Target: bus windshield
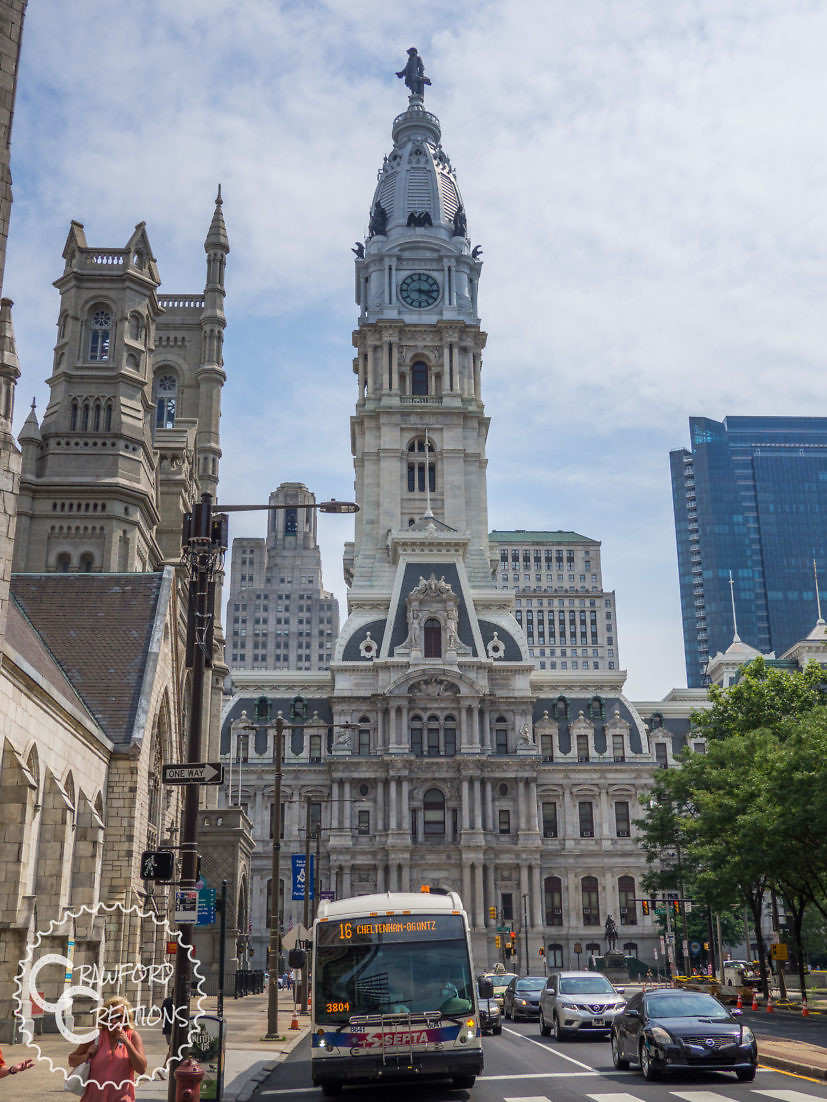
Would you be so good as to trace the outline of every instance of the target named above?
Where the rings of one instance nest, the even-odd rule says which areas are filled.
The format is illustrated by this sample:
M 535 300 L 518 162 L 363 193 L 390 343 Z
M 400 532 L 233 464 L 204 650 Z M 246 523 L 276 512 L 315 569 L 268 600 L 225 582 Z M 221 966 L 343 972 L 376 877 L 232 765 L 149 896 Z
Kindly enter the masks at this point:
M 344 1024 L 355 1015 L 414 1013 L 437 1011 L 444 1015 L 468 1014 L 474 1006 L 470 963 L 461 916 L 417 916 L 406 919 L 355 919 L 317 927 L 314 1015 L 319 1023 Z

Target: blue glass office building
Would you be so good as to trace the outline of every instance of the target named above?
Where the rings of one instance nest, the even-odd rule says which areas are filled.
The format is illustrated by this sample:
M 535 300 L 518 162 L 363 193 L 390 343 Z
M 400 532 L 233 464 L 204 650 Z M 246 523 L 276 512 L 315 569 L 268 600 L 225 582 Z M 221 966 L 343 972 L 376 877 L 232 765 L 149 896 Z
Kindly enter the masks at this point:
M 722 423 L 705 418 L 690 418 L 691 449 L 671 451 L 670 458 L 687 677 L 689 687 L 702 687 L 707 659 L 728 647 L 734 635 L 728 575 L 733 574 L 738 633 L 744 641 L 764 653 L 773 650 L 778 656 L 812 630 L 817 614 L 813 561 L 817 560 L 822 604 L 827 605 L 827 418 L 759 417 L 727 417 Z

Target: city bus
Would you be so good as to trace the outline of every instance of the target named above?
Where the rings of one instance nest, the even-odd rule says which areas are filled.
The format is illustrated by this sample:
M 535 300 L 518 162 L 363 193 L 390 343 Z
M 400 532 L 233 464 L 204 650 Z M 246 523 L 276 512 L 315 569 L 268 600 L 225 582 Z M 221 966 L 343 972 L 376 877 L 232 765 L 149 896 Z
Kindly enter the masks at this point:
M 457 893 L 438 894 L 423 888 L 419 893 L 388 893 L 321 902 L 313 929 L 312 1010 L 313 1026 L 311 1056 L 312 1081 L 327 1096 L 340 1095 L 343 1085 L 432 1078 L 451 1078 L 454 1088 L 471 1088 L 484 1065 L 467 916 Z

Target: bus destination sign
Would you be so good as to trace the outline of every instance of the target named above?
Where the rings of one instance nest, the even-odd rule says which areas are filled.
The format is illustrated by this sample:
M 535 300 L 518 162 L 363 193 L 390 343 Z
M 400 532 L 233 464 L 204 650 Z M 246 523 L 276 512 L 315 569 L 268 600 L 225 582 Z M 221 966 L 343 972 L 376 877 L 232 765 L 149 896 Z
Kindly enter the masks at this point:
M 350 919 L 321 922 L 315 927 L 318 946 L 347 945 L 440 940 L 464 938 L 464 930 L 461 915 L 432 914 L 407 914 L 359 916 Z

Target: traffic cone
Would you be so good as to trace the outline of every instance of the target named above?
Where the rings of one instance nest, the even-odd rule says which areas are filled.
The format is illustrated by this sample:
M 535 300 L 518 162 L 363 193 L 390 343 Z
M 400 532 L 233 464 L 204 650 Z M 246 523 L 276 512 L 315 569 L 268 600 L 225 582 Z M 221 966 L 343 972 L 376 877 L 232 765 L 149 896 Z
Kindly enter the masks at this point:
M 802 1017 L 809 1017 L 809 1011 L 806 996 L 802 997 Z
M 292 1030 L 299 1030 L 300 1026 L 299 1027 L 298 1015 L 296 1010 L 294 1006 L 294 1012 L 290 1028 Z
M 755 989 L 753 992 L 753 998 L 751 1008 L 751 1010 L 756 1011 L 759 1009 L 758 1002 L 757 992 Z
M 736 1009 L 743 1010 L 743 1003 L 742 996 L 740 990 L 739 991 L 737 997 L 736 1005 Z
M 767 999 L 766 1012 L 769 1013 L 773 1013 L 774 1009 L 772 1003 L 772 999 L 769 995 Z

